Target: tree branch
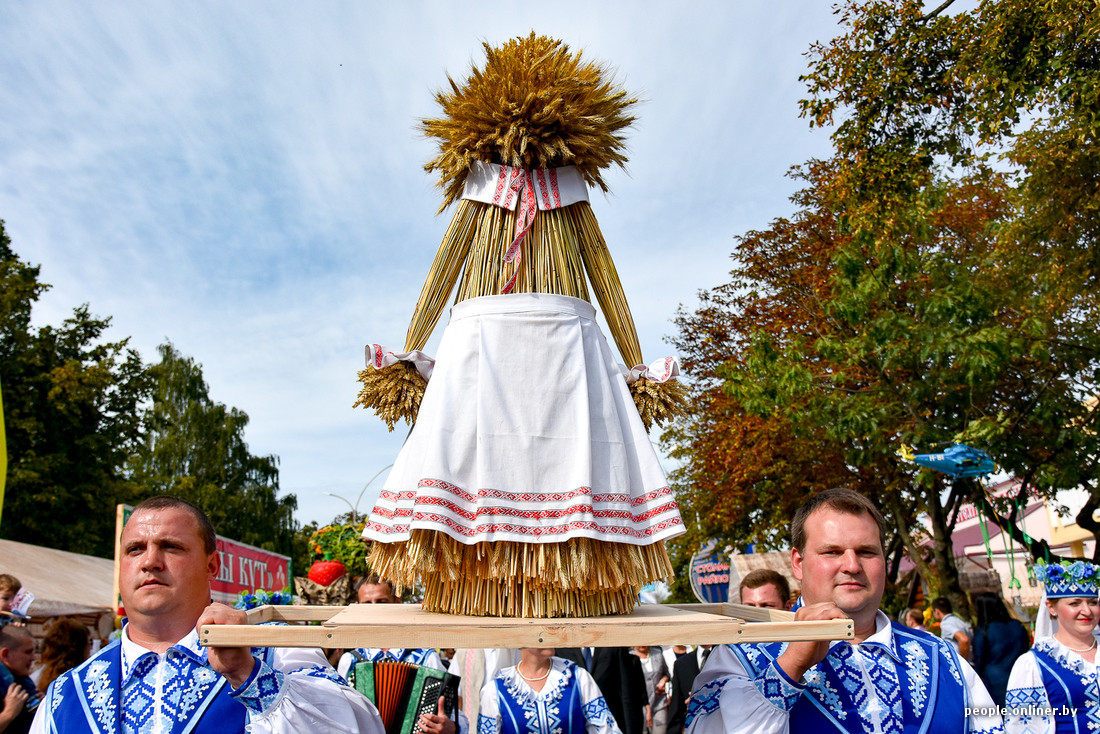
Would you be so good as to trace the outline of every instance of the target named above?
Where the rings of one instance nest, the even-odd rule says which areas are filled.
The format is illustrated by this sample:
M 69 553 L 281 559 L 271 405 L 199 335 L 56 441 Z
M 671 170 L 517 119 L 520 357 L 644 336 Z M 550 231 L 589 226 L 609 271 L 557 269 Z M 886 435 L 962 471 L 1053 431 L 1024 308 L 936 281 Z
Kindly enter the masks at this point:
M 920 22 L 925 22 L 937 16 L 955 2 L 955 0 L 945 0 L 940 6 L 920 18 Z

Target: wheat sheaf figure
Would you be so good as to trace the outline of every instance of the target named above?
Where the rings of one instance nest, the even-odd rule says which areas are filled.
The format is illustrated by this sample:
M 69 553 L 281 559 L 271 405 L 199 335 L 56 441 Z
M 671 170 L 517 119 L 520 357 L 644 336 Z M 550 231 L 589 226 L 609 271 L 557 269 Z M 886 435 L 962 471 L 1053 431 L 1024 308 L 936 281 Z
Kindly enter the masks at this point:
M 373 570 L 403 586 L 424 585 L 424 609 L 460 614 L 535 617 L 629 614 L 643 585 L 672 576 L 664 540 L 684 532 L 679 512 L 646 432 L 649 426 L 678 414 L 686 406 L 674 357 L 644 366 L 633 321 L 612 259 L 587 199 L 589 186 L 608 191 L 601 170 L 626 163 L 622 133 L 635 120 L 627 113 L 637 101 L 612 80 L 606 67 L 587 61 L 560 41 L 532 34 L 495 48 L 485 44 L 485 65 L 435 96 L 444 116 L 422 121 L 424 134 L 439 140 L 439 155 L 424 167 L 438 173 L 446 207 L 458 203 L 415 308 L 403 353 L 369 344 L 358 404 L 375 410 L 391 426 L 402 418 L 414 424 L 363 533 L 374 544 L 369 562 Z M 435 361 L 421 352 L 457 284 L 457 292 Z M 620 366 L 595 321 L 589 283 L 623 359 Z

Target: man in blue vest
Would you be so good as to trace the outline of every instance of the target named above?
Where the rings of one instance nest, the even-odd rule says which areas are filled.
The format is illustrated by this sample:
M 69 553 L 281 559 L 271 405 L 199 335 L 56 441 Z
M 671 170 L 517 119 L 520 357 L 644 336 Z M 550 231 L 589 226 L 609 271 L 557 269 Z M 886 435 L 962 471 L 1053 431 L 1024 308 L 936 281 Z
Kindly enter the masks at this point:
M 214 531 L 207 516 L 198 508 L 176 497 L 160 496 L 144 501 L 135 508 L 121 536 L 120 593 L 129 618 L 120 640 L 52 683 L 31 727 L 32 734 L 63 732 L 199 734 L 218 732 L 302 732 L 307 731 L 384 733 L 384 729 L 374 705 L 342 682 L 318 649 L 204 648 L 199 645 L 197 629 L 205 624 L 245 624 L 245 612 L 211 602 L 210 583 L 221 571 Z
M 406 662 L 440 670 L 447 671 L 436 649 L 358 648 L 342 655 L 338 662 L 337 672 L 350 681 L 349 673 L 357 661 L 370 662 L 389 661 Z M 401 599 L 396 595 L 393 583 L 373 573 L 358 580 L 355 589 L 359 604 L 401 604 Z M 419 720 L 420 728 L 426 734 L 454 734 L 457 727 L 455 723 L 444 714 L 443 698 L 441 696 L 437 711 L 432 714 L 422 714 Z
M 792 571 L 802 585 L 802 605 L 795 617 L 799 620 L 853 619 L 854 641 L 726 645 L 716 649 L 696 679 L 687 716 L 689 734 L 809 732 L 923 732 L 972 734 L 1003 731 L 1000 715 L 979 677 L 948 643 L 936 637 L 893 623 L 878 609 L 885 587 L 884 520 L 872 503 L 858 492 L 835 488 L 811 497 L 797 512 L 792 523 Z
M 435 649 L 358 648 L 353 651 L 345 652 L 338 661 L 337 672 L 346 679 L 354 664 L 358 661 L 375 662 L 389 660 L 411 663 L 445 671 L 446 667 Z M 381 578 L 376 574 L 370 574 L 358 580 L 355 587 L 358 603 L 363 604 L 401 604 L 401 599 L 396 595 L 392 582 Z

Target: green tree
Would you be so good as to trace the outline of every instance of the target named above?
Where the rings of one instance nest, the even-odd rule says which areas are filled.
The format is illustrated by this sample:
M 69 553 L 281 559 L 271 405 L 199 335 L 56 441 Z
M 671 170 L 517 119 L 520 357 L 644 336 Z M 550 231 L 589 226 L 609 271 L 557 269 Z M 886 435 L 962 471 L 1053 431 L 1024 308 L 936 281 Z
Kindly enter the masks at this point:
M 306 576 L 313 562 L 315 553 L 311 540 L 312 535 L 321 527 L 315 520 L 310 523 L 297 527 L 294 535 L 291 555 L 293 572 L 295 576 Z
M 1056 376 L 1038 371 L 1054 382 L 1030 381 L 1026 370 L 1016 388 L 1016 404 L 1047 412 L 1046 421 L 1017 422 L 990 416 L 969 432 L 999 446 L 1001 462 L 1025 478 L 1020 494 L 1083 485 L 1091 494 L 1077 521 L 1095 534 L 1100 528 L 1092 516 L 1100 506 L 1100 487 L 1097 482 L 1096 417 L 1080 403 L 1097 393 L 1096 336 L 1100 312 L 1096 289 L 1100 259 L 1100 147 L 1096 146 L 1100 125 L 1100 15 L 1088 0 L 1061 0 L 1038 4 L 1015 0 L 982 3 L 972 10 L 953 12 L 956 2 L 948 0 L 930 11 L 914 0 L 847 2 L 839 9 L 848 31 L 831 42 L 813 47 L 807 80 L 811 95 L 802 108 L 814 125 L 830 126 L 840 118 L 833 132 L 839 174 L 838 185 L 853 220 L 870 231 L 890 221 L 892 209 L 905 206 L 940 166 L 951 166 L 955 176 L 991 165 L 1005 173 L 1008 213 L 997 222 L 989 265 L 1005 272 L 1010 287 L 1022 287 L 1042 297 L 1035 310 L 1019 312 L 1027 327 L 1047 319 L 1050 341 L 1034 344 L 1036 359 L 1057 363 Z M 1062 435 L 1030 431 L 1035 422 L 1065 427 Z M 994 517 L 1020 540 L 1028 541 L 1009 518 Z M 1045 555 L 1049 550 L 1032 541 L 1032 554 Z
M 108 557 L 113 553 L 114 508 L 117 503 L 132 501 L 137 489 L 127 480 L 123 465 L 141 435 L 140 407 L 149 394 L 149 385 L 138 353 L 126 347 L 127 341 L 105 342 L 102 338 L 111 320 L 92 317 L 87 306 L 78 307 L 60 326 L 31 327 L 32 305 L 49 286 L 39 281 L 39 268 L 18 259 L 0 221 L 0 370 L 9 461 L 5 505 L 0 533 L 4 538 Z
M 153 385 L 152 404 L 145 416 L 146 429 L 142 443 L 135 448 L 128 465 L 132 480 L 142 488 L 143 495 L 168 493 L 190 500 L 207 512 L 219 534 L 264 549 L 292 556 L 294 551 L 296 497 L 292 494 L 279 496 L 277 456 L 253 456 L 243 436 L 249 419 L 244 412 L 212 401 L 199 364 L 178 352 L 170 343 L 158 346 L 160 361 L 147 368 Z
M 856 485 L 886 509 L 899 539 L 924 574 L 961 602 L 949 536 L 960 504 L 972 500 L 1017 538 L 1024 539 L 1010 505 L 988 504 L 975 482 L 953 482 L 896 460 L 901 442 L 932 449 L 957 439 L 985 448 L 1025 480 L 1021 494 L 1085 485 L 1097 500 L 1097 416 L 1083 403 L 1100 385 L 1095 285 L 1097 184 L 1097 13 L 1082 2 L 1030 4 L 1013 0 L 984 3 L 972 12 L 949 14 L 950 1 L 930 11 L 914 0 L 847 2 L 838 9 L 845 29 L 839 37 L 811 48 L 805 113 L 815 125 L 833 126 L 834 157 L 804 165 L 797 215 L 740 239 L 732 282 L 705 297 L 703 309 L 680 319 L 680 344 L 705 416 L 698 425 L 682 424 L 669 434 L 687 463 L 681 478 L 688 511 L 715 497 L 719 515 L 765 539 L 779 530 L 793 498 L 824 480 Z M 931 553 L 911 529 L 920 512 L 931 518 Z M 726 472 L 700 476 L 721 465 L 724 450 L 733 455 Z M 1032 541 L 1033 554 L 1049 552 Z M 698 489 L 721 480 L 709 493 Z

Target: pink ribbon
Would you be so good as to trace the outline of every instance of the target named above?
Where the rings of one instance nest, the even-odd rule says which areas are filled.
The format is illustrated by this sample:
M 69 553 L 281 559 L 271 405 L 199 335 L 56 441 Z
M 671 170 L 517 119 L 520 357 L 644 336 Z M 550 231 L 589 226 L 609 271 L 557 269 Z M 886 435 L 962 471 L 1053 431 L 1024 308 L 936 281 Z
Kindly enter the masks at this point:
M 540 198 L 536 194 L 536 185 L 538 186 L 542 204 L 544 209 L 557 209 L 563 206 L 558 184 L 556 169 L 539 169 L 534 172 L 502 165 L 497 181 L 493 204 L 507 208 L 511 208 L 513 197 L 518 196 L 518 209 L 516 218 L 515 237 L 505 252 L 504 263 L 514 263 L 513 272 L 502 292 L 506 294 L 513 290 L 518 276 L 519 264 L 521 260 L 521 244 L 533 224 L 535 216 L 539 208 Z

